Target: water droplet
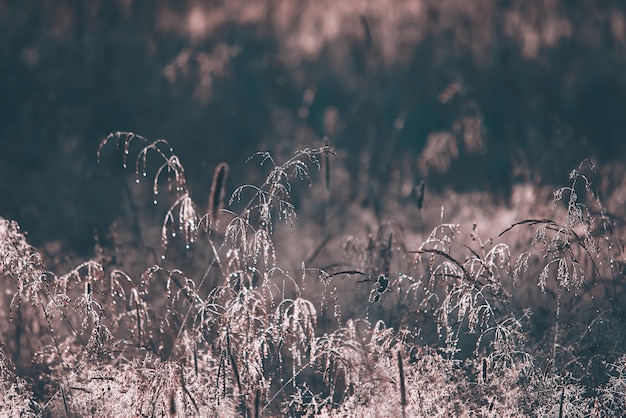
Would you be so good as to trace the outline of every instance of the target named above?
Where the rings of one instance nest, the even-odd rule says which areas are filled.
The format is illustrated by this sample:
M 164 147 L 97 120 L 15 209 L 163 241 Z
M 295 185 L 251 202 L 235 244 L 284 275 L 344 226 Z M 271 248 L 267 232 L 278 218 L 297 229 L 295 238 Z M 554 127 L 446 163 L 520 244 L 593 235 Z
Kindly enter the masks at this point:
M 171 235 L 172 237 L 176 237 L 176 232 L 172 232 Z
M 123 163 L 123 168 L 127 169 L 125 168 L 127 168 L 127 164 L 125 163 Z
M 188 251 L 190 249 L 190 245 L 188 244 L 186 244 L 185 247 Z
M 137 184 L 141 183 L 140 182 L 139 178 L 137 178 L 136 181 Z
M 157 205 L 158 203 L 156 199 L 153 201 L 154 205 Z
M 166 258 L 165 254 L 164 256 L 163 254 L 161 257 L 162 260 L 165 260 Z
M 145 171 L 141 174 L 145 177 L 147 176 L 147 173 Z

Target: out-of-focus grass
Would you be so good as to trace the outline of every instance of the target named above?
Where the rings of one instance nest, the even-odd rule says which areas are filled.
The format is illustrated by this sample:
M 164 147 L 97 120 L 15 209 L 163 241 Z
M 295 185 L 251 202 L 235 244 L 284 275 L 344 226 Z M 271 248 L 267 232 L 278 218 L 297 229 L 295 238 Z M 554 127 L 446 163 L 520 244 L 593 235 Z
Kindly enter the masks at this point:
M 200 197 L 203 185 L 210 184 L 211 167 L 224 160 L 236 166 L 257 149 L 284 150 L 308 146 L 329 135 L 331 145 L 356 157 L 346 159 L 353 198 L 368 193 L 364 178 L 376 189 L 385 188 L 399 165 L 411 168 L 401 174 L 417 183 L 426 176 L 431 189 L 488 190 L 506 199 L 515 181 L 561 184 L 561 175 L 587 156 L 609 161 L 623 152 L 623 88 L 624 10 L 618 1 L 573 6 L 564 1 L 528 5 L 518 2 L 483 1 L 469 5 L 459 1 L 395 0 L 393 6 L 357 1 L 347 3 L 278 1 L 210 4 L 191 0 L 144 5 L 136 1 L 92 2 L 89 7 L 66 1 L 24 1 L 0 6 L 0 56 L 5 64 L 0 79 L 0 139 L 3 144 L 0 178 L 20 178 L 20 187 L 0 182 L 1 212 L 30 230 L 32 241 L 40 245 L 57 239 L 84 257 L 92 255 L 93 227 L 105 238 L 109 224 L 125 215 L 129 193 L 109 185 L 122 174 L 116 166 L 95 167 L 92 156 L 95 141 L 120 128 L 176 140 L 180 157 L 187 162 Z M 257 173 L 236 168 L 234 184 L 250 182 Z M 47 199 L 48 192 L 64 198 Z M 100 193 L 91 192 L 95 182 Z

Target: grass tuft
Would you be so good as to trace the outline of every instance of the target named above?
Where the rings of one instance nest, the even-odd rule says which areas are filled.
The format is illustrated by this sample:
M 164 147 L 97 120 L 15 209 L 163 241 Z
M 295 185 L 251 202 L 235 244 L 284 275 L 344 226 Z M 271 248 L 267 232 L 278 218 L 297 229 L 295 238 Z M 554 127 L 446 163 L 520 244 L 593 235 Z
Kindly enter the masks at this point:
M 301 149 L 280 163 L 268 152 L 254 155 L 268 174 L 257 183 L 237 186 L 226 203 L 228 164 L 220 163 L 215 170 L 206 213 L 194 202 L 182 163 L 166 140 L 151 141 L 134 133 L 116 132 L 103 140 L 97 158 L 109 142 L 122 152 L 122 166 L 134 162 L 136 179 L 151 176 L 153 200 L 165 204 L 160 231 L 163 258 L 144 266 L 138 277 L 124 272 L 102 246 L 97 259 L 84 261 L 60 276 L 47 270 L 40 252 L 30 246 L 17 223 L 0 218 L 0 277 L 4 289 L 0 349 L 0 416 L 382 416 L 621 416 L 626 409 L 622 395 L 626 386 L 623 300 L 625 274 L 620 226 L 608 213 L 592 183 L 597 167 L 586 161 L 570 174 L 570 184 L 554 192 L 550 216 L 542 214 L 513 222 L 497 238 L 528 236 L 524 245 L 482 238 L 476 221 L 469 227 L 444 221 L 444 210 L 428 236 L 397 221 L 382 222 L 360 234 L 342 236 L 341 228 L 331 233 L 334 214 L 320 221 L 326 230 L 321 246 L 304 236 L 292 249 L 286 235 L 299 238 L 295 214 L 308 209 L 294 199 L 299 181 L 310 187 L 329 214 L 333 214 L 329 162 L 334 152 L 325 141 L 322 147 Z M 425 182 L 413 187 L 421 220 L 414 229 L 423 228 Z M 307 255 L 315 246 L 314 255 L 293 265 L 288 258 L 296 249 Z M 201 271 L 189 270 L 189 260 L 197 260 Z M 224 222 L 223 233 L 217 233 L 218 219 Z

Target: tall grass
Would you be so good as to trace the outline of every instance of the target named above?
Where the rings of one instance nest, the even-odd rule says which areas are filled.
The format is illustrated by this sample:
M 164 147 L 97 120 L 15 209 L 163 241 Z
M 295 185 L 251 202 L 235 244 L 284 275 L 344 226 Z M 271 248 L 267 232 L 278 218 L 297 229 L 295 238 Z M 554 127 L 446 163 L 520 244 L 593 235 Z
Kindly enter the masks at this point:
M 0 345 L 1 413 L 8 416 L 384 416 L 619 416 L 623 413 L 624 363 L 623 262 L 616 257 L 624 251 L 617 224 L 608 214 L 592 184 L 595 167 L 586 162 L 571 173 L 571 184 L 554 192 L 553 218 L 522 219 L 500 234 L 503 238 L 522 228 L 533 228 L 528 250 L 520 252 L 503 242 L 483 240 L 475 223 L 468 240 L 462 236 L 461 225 L 441 221 L 416 247 L 405 241 L 405 230 L 393 222 L 382 223 L 364 239 L 345 236 L 321 244 L 344 249 L 289 270 L 275 244 L 275 232 L 282 223 L 297 233 L 297 207 L 292 197 L 298 181 L 310 185 L 322 177 L 327 199 L 331 187 L 330 157 L 335 153 L 328 145 L 300 150 L 281 164 L 266 152 L 253 156 L 268 171 L 264 181 L 236 187 L 225 205 L 228 165 L 216 166 L 204 214 L 192 197 L 183 165 L 166 140 L 151 141 L 134 133 L 116 132 L 103 140 L 97 155 L 113 145 L 122 152 L 122 166 L 134 166 L 137 181 L 151 177 L 153 203 L 166 203 L 161 228 L 161 262 L 146 267 L 136 278 L 106 260 L 106 251 L 60 276 L 46 270 L 40 252 L 31 247 L 15 222 L 0 219 L 0 273 L 4 289 Z M 543 323 L 521 295 L 534 289 L 550 303 Z M 205 267 L 201 274 L 188 274 L 180 261 L 186 256 L 198 258 Z M 428 204 L 423 183 L 417 187 L 419 212 Z M 357 315 L 352 301 L 361 301 L 364 315 Z M 322 290 L 318 295 L 306 289 L 320 285 Z

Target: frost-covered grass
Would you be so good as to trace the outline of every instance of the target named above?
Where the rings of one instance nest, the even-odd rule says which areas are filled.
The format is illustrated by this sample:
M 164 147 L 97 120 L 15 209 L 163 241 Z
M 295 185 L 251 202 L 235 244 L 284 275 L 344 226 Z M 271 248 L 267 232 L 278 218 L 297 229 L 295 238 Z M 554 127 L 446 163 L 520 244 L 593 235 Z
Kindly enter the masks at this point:
M 623 295 L 624 267 L 621 225 L 608 213 L 593 184 L 597 169 L 587 160 L 570 173 L 570 183 L 554 192 L 552 203 L 527 202 L 528 212 L 483 237 L 482 231 L 499 223 L 483 213 L 508 214 L 485 204 L 473 224 L 465 212 L 468 202 L 431 201 L 420 184 L 412 192 L 416 202 L 384 201 L 395 216 L 373 218 L 370 209 L 338 202 L 345 178 L 330 146 L 302 149 L 281 163 L 261 152 L 249 162 L 267 170 L 265 180 L 235 188 L 226 199 L 228 165 L 217 166 L 203 211 L 189 188 L 183 163 L 166 140 L 151 141 L 137 134 L 118 132 L 104 139 L 98 153 L 99 158 L 112 158 L 114 146 L 121 152 L 123 165 L 134 168 L 139 189 L 151 180 L 151 201 L 163 209 L 159 243 L 142 243 L 159 254 L 144 259 L 113 235 L 111 246 L 97 246 L 97 256 L 62 274 L 49 271 L 40 253 L 29 244 L 16 222 L 0 219 L 0 276 L 4 291 L 0 314 L 0 374 L 2 381 L 0 415 L 13 416 L 478 416 L 621 416 L 626 411 Z M 146 261 L 139 275 L 122 267 L 140 264 Z M 446 215 L 446 203 L 454 208 Z

